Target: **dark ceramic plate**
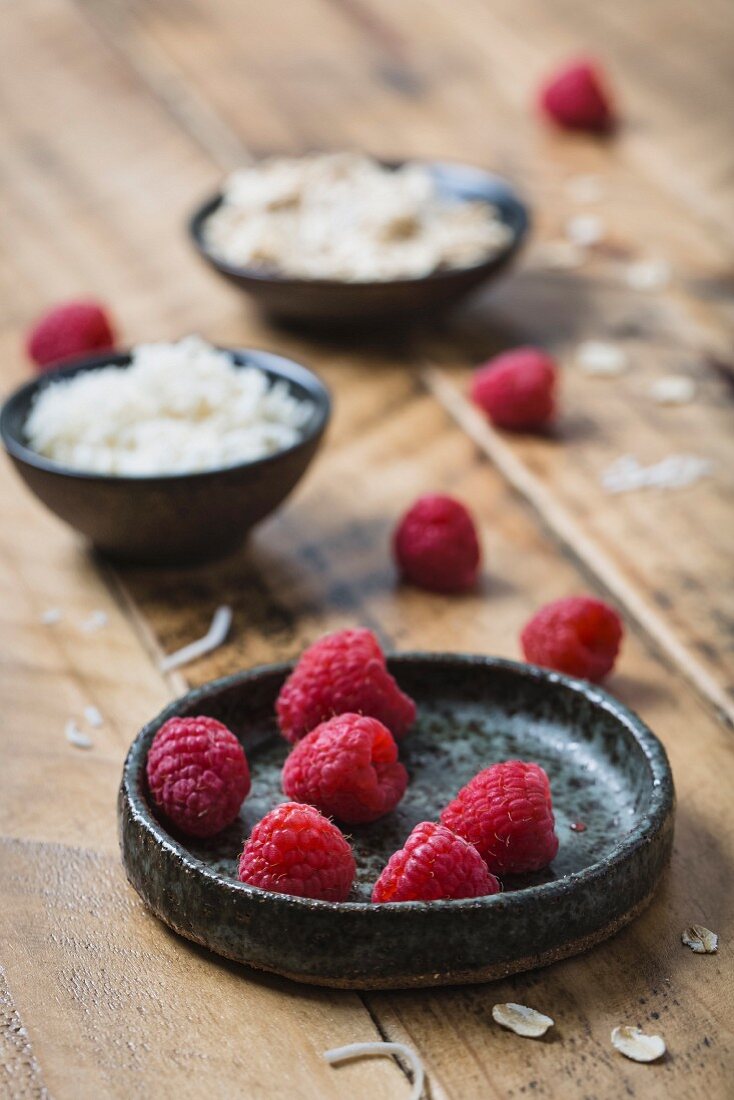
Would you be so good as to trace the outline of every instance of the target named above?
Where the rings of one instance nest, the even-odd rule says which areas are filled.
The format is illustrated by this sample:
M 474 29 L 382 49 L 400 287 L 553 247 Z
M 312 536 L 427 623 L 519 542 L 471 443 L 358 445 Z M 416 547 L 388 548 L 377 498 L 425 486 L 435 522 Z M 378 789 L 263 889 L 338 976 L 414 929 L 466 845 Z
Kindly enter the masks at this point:
M 511 234 L 508 243 L 497 253 L 483 262 L 469 267 L 442 270 L 420 278 L 353 282 L 324 279 L 299 279 L 256 268 L 235 267 L 217 258 L 208 251 L 203 241 L 203 224 L 222 202 L 221 192 L 211 197 L 196 210 L 189 223 L 189 231 L 193 242 L 202 257 L 221 275 L 252 296 L 265 311 L 283 320 L 335 325 L 353 324 L 374 319 L 393 319 L 431 313 L 450 306 L 504 269 L 519 251 L 529 227 L 529 212 L 511 185 L 501 178 L 469 165 L 445 162 L 428 162 L 424 165 L 433 175 L 439 192 L 456 201 L 480 200 L 493 204 Z M 397 167 L 400 162 L 385 162 L 390 167 Z
M 119 560 L 166 565 L 182 565 L 216 559 L 236 550 L 250 529 L 279 506 L 301 478 L 318 449 L 331 413 L 329 392 L 317 376 L 301 364 L 264 350 L 227 348 L 237 365 L 256 366 L 274 380 L 284 380 L 294 397 L 311 401 L 314 411 L 302 431 L 302 439 L 290 447 L 263 458 L 209 471 L 153 476 L 111 476 L 70 469 L 35 452 L 28 444 L 23 430 L 36 394 L 54 381 L 105 366 L 125 368 L 131 359 L 127 353 L 107 353 L 84 359 L 44 375 L 24 385 L 8 398 L 0 415 L 0 432 L 6 449 L 18 472 L 33 493 L 55 514 L 86 536 L 100 551 Z
M 381 822 L 351 830 L 359 874 L 352 900 L 342 904 L 311 901 L 259 890 L 237 882 L 236 864 L 242 842 L 254 822 L 282 798 L 279 775 L 288 747 L 277 734 L 272 716 L 275 698 L 290 666 L 272 666 L 234 675 L 190 692 L 143 729 L 131 747 L 125 766 L 118 804 L 122 853 L 129 880 L 153 912 L 177 932 L 229 958 L 306 982 L 338 987 L 380 988 L 477 982 L 540 966 L 581 951 L 607 937 L 637 915 L 650 900 L 671 852 L 675 790 L 664 747 L 637 717 L 600 689 L 546 670 L 486 657 L 416 654 L 391 658 L 389 667 L 418 704 L 420 720 L 400 748 L 412 780 L 401 806 Z M 530 758 L 545 766 L 552 783 L 560 851 L 549 871 L 504 882 L 504 893 L 481 899 L 373 906 L 368 902 L 371 886 L 384 863 L 418 821 L 436 818 L 441 807 L 481 766 L 512 757 Z M 254 784 L 237 823 L 214 841 L 200 842 L 173 835 L 152 813 L 145 785 L 145 758 L 153 736 L 163 722 L 174 714 L 206 714 L 222 720 L 239 735 L 250 761 Z M 570 825 L 581 822 L 586 830 L 573 832 Z

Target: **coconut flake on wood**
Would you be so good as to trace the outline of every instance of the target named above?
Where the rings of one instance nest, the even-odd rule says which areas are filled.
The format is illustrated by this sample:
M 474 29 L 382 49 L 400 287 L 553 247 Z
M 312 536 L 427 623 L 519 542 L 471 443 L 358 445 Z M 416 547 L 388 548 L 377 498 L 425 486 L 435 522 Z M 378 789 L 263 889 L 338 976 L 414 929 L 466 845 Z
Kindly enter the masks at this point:
M 629 1059 L 643 1063 L 655 1061 L 664 1055 L 666 1051 L 666 1046 L 662 1037 L 658 1035 L 649 1035 L 642 1032 L 639 1028 L 631 1026 L 620 1026 L 613 1029 L 611 1035 L 612 1045 L 622 1054 Z
M 712 954 L 717 952 L 718 948 L 718 934 L 703 926 L 694 924 L 685 929 L 681 935 L 682 943 L 687 946 L 695 953 L 701 953 Z
M 169 672 L 208 654 L 223 644 L 229 631 L 232 621 L 232 609 L 226 605 L 221 605 L 215 612 L 207 634 L 177 651 L 165 657 L 160 663 L 161 672 Z
M 423 1090 L 425 1075 L 424 1067 L 421 1059 L 417 1052 L 405 1044 L 397 1042 L 367 1042 L 350 1044 L 324 1052 L 324 1057 L 326 1061 L 333 1065 L 355 1058 L 371 1055 L 396 1055 L 404 1058 L 412 1072 L 413 1084 L 410 1100 L 420 1100 Z
M 548 1029 L 554 1025 L 554 1019 L 532 1008 L 517 1003 L 509 1002 L 495 1004 L 492 1009 L 492 1017 L 497 1023 L 521 1036 L 535 1038 L 540 1037 L 546 1033 Z

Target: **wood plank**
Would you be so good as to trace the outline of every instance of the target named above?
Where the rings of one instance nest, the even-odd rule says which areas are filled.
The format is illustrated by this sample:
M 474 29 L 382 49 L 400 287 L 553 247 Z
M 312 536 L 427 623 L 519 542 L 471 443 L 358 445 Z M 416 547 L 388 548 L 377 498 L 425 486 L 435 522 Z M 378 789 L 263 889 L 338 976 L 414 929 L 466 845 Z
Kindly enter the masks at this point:
M 402 647 L 461 648 L 516 654 L 516 635 L 526 616 L 541 600 L 590 584 L 538 529 L 532 516 L 429 397 L 416 395 L 417 377 L 405 371 L 411 355 L 378 343 L 374 354 L 310 346 L 337 394 L 337 413 L 328 451 L 289 508 L 261 528 L 244 554 L 212 570 L 175 574 L 127 572 L 125 580 L 168 649 L 197 633 L 223 595 L 236 606 L 232 643 L 189 671 L 193 683 L 220 671 L 290 653 L 328 626 L 362 620 Z M 661 666 L 633 629 L 612 689 L 650 720 L 669 746 L 678 781 L 681 808 L 674 865 L 654 908 L 622 936 L 585 957 L 502 987 L 373 997 L 369 1005 L 391 1037 L 406 1033 L 421 1049 L 432 1072 L 432 1095 L 468 1098 L 539 1091 L 562 1079 L 571 1095 L 618 1096 L 620 1083 L 647 1095 L 722 1095 L 730 1072 L 731 926 L 725 891 L 733 850 L 725 786 L 731 769 L 728 733 L 707 715 L 684 685 Z M 28 1025 L 49 1087 L 59 1096 L 69 1091 L 68 1063 L 89 1094 L 134 1095 L 142 1075 L 160 1067 L 153 1050 L 135 1057 L 116 1041 L 100 1051 L 102 1028 L 120 1035 L 120 1020 L 139 1039 L 141 1006 L 152 1035 L 169 1054 L 162 1085 L 191 1096 L 196 1066 L 207 1065 L 224 1096 L 232 1081 L 254 1095 L 298 1094 L 392 1096 L 406 1087 L 388 1063 L 365 1063 L 324 1074 L 317 1054 L 332 1042 L 374 1037 L 375 1028 L 356 1000 L 338 993 L 313 1003 L 309 991 L 271 985 L 190 950 L 144 914 L 104 854 L 5 842 L 0 867 L 8 913 L 23 915 L 8 979 L 20 1016 Z M 86 271 L 104 265 L 105 294 L 117 284 L 128 327 L 158 324 L 169 334 L 188 324 L 214 325 L 223 339 L 262 340 L 296 350 L 305 344 L 268 333 L 230 294 L 184 263 L 170 211 L 181 208 L 189 182 L 210 171 L 198 147 L 171 128 L 169 107 L 161 111 L 59 0 L 35 0 L 13 16 L 27 30 L 13 39 L 13 47 L 35 48 L 25 20 L 53 16 L 53 40 L 43 42 L 41 71 L 55 90 L 52 125 L 74 106 L 91 142 L 116 110 L 131 105 L 135 128 L 146 132 L 146 168 L 155 185 L 133 218 L 129 193 L 115 193 L 83 163 L 85 154 L 50 137 L 58 168 L 49 179 L 29 160 L 22 175 L 29 199 L 25 294 L 17 318 L 36 308 L 48 278 L 30 258 L 42 254 L 43 232 L 34 229 L 47 199 L 82 228 L 82 255 L 73 233 L 59 235 L 68 277 L 83 287 Z M 393 518 L 413 495 L 435 486 L 465 497 L 479 515 L 489 554 L 483 592 L 456 602 L 395 587 L 385 544 Z M 530 1045 L 489 1025 L 490 1005 L 510 992 L 530 996 L 559 1019 L 559 1040 Z M 672 1055 L 661 1067 L 629 1067 L 604 1046 L 609 1023 L 628 1019 L 632 1009 L 667 1037 Z M 723 935 L 719 957 L 698 959 L 679 945 L 680 926 L 696 918 Z M 23 141 L 42 128 L 43 81 Z M 157 289 L 163 278 L 161 251 L 170 248 L 178 278 Z M 126 151 L 114 129 L 108 136 L 110 161 L 123 165 Z M 41 958 L 49 984 L 28 983 L 29 961 Z M 58 177 L 85 182 L 84 203 Z M 647 1020 L 648 1006 L 631 1005 L 629 996 L 643 997 L 662 1020 Z M 131 256 L 139 286 L 121 285 Z M 198 1060 L 177 1058 L 188 1050 L 195 1029 Z M 59 76 L 59 55 L 73 55 L 73 66 Z M 78 93 L 89 81 L 96 87 L 97 103 Z M 379 48 L 391 57 L 399 46 L 391 39 Z M 83 1012 L 84 998 L 94 1009 L 91 1020 Z M 672 982 L 666 999 L 657 981 Z M 49 884 L 48 867 L 61 869 Z M 26 231 L 13 240 L 22 249 Z
M 573 19 L 569 8 L 546 43 L 538 33 L 521 39 L 516 27 L 478 0 L 451 5 L 372 2 L 368 6 L 305 0 L 296 19 L 251 4 L 247 21 L 225 0 L 206 5 L 206 14 L 191 0 L 192 18 L 182 23 L 157 4 L 113 5 L 116 29 L 123 24 L 131 56 L 149 39 L 170 57 L 188 86 L 209 99 L 248 148 L 263 151 L 257 111 L 265 98 L 289 133 L 288 148 L 361 144 L 385 155 L 436 153 L 490 162 L 522 181 L 538 213 L 538 243 L 516 275 L 416 342 L 415 363 L 442 362 L 463 391 L 468 367 L 507 345 L 540 341 L 562 362 L 564 415 L 553 439 L 505 438 L 516 457 L 575 518 L 588 548 L 584 564 L 594 572 L 597 560 L 608 559 L 621 582 L 614 591 L 641 623 L 661 622 L 671 656 L 720 709 L 732 714 L 734 685 L 734 584 L 730 584 L 734 529 L 730 521 L 734 459 L 728 362 L 732 329 L 723 300 L 730 254 L 695 212 L 630 170 L 626 133 L 614 144 L 579 142 L 541 132 L 527 106 L 540 71 Z M 617 457 L 630 452 L 647 464 L 692 449 L 714 462 L 713 476 L 682 493 L 650 492 L 608 497 L 599 487 L 602 473 Z M 606 198 L 594 208 L 606 224 L 607 236 L 579 271 L 561 273 L 547 269 L 541 245 L 560 236 L 566 219 L 581 208 L 567 194 L 566 181 L 581 172 L 599 173 Z M 572 363 L 578 343 L 591 338 L 620 342 L 631 358 L 630 373 L 611 381 L 588 378 Z M 624 284 L 629 260 L 660 254 L 673 264 L 674 285 L 660 293 L 637 293 Z M 699 390 L 692 405 L 675 409 L 657 407 L 649 393 L 654 380 L 671 372 L 692 376 Z M 306 79 L 318 62 L 334 96 L 329 113 L 323 111 L 321 83 Z M 208 64 L 217 38 L 232 63 L 219 67 Z M 82 0 L 92 16 L 104 25 L 110 8 Z M 325 27 L 317 42 L 305 33 L 308 25 Z M 456 394 L 447 404 L 461 406 Z

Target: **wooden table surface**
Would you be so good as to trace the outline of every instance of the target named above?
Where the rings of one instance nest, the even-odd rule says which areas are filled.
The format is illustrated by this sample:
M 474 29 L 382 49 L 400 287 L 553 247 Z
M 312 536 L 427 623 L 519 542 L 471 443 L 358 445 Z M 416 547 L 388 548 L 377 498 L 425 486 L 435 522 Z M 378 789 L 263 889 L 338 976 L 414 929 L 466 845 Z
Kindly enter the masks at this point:
M 218 342 L 274 347 L 314 365 L 333 389 L 336 413 L 325 450 L 291 503 L 259 529 L 241 555 L 214 568 L 186 571 L 110 570 L 27 494 L 4 463 L 0 477 L 3 761 L 0 771 L 0 1090 L 11 1097 L 100 1098 L 291 1097 L 378 1100 L 408 1097 L 407 1074 L 391 1059 L 364 1060 L 333 1070 L 321 1058 L 327 1047 L 381 1038 L 410 1042 L 425 1059 L 433 1100 L 536 1096 L 724 1098 L 732 1087 L 734 813 L 732 507 L 732 267 L 734 150 L 729 125 L 734 21 L 730 0 L 622 0 L 612 5 L 563 0 L 285 0 L 7 0 L 0 8 L 0 164 L 4 206 L 0 244 L 0 361 L 5 391 L 28 376 L 20 337 L 31 320 L 51 302 L 91 293 L 110 303 L 127 342 L 199 332 Z M 632 926 L 584 956 L 499 983 L 471 988 L 363 994 L 306 988 L 228 964 L 172 935 L 147 913 L 125 881 L 117 851 L 114 800 L 124 755 L 137 727 L 176 692 L 225 672 L 293 654 L 329 627 L 369 624 L 394 648 L 461 649 L 518 657 L 518 629 L 541 602 L 575 591 L 596 591 L 621 606 L 629 635 L 609 688 L 651 725 L 670 751 L 679 799 L 674 859 L 652 906 Z M 233 166 L 268 152 L 357 146 L 385 156 L 440 155 L 487 164 L 517 181 L 535 209 L 535 237 L 514 274 L 454 316 L 423 330 L 319 341 L 272 328 L 192 256 L 181 227 L 188 210 Z M 447 490 L 469 503 L 481 525 L 488 563 L 480 592 L 454 600 L 397 587 L 386 548 L 390 527 L 414 495 Z M 465 400 L 468 371 L 495 350 L 522 342 L 543 342 L 563 363 L 563 413 L 553 438 L 507 437 L 489 429 Z M 561 136 L 541 126 L 528 106 L 540 76 L 559 59 L 582 49 L 598 52 L 613 76 L 625 125 L 611 142 Z M 649 463 L 681 450 L 713 460 L 712 476 L 686 489 L 607 495 L 599 476 L 616 457 L 630 453 Z M 216 604 L 234 607 L 234 627 L 226 646 L 171 678 L 158 673 L 158 656 L 203 633 Z M 606 233 L 578 269 L 553 270 L 547 246 L 580 211 L 600 216 Z M 556 1027 L 544 1041 L 523 1040 L 493 1025 L 490 1008 L 505 999 L 528 1003 L 555 1017 Z M 633 1065 L 610 1048 L 610 1028 L 625 1022 L 665 1035 L 669 1054 L 656 1065 Z M 587 377 L 574 364 L 574 348 L 591 337 L 621 343 L 633 367 L 614 381 Z M 696 379 L 696 399 L 682 408 L 661 408 L 650 399 L 651 382 L 673 372 Z M 671 285 L 648 292 L 631 291 L 624 278 L 629 262 L 652 257 L 670 261 Z M 106 720 L 86 754 L 66 743 L 63 725 L 92 703 Z M 720 933 L 719 954 L 699 957 L 680 945 L 681 930 L 694 921 Z M 600 201 L 583 206 L 568 181 L 589 173 L 599 177 Z M 107 612 L 108 624 L 93 634 L 79 626 L 97 608 Z M 54 627 L 39 622 L 49 606 L 64 612 Z

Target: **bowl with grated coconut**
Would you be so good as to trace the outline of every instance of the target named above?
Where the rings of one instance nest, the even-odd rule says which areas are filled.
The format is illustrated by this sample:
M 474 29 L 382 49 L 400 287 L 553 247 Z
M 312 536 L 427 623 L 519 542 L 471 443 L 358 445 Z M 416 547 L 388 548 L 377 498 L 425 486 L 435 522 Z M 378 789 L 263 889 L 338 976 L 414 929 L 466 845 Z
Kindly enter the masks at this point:
M 316 374 L 297 362 L 264 350 L 216 347 L 193 335 L 176 342 L 139 345 L 128 352 L 99 354 L 61 367 L 21 387 L 7 399 L 0 415 L 0 433 L 7 452 L 26 485 L 51 510 L 105 554 L 119 560 L 149 564 L 186 565 L 220 558 L 236 550 L 252 527 L 274 511 L 297 485 L 316 453 L 329 420 L 331 404 L 328 391 Z

